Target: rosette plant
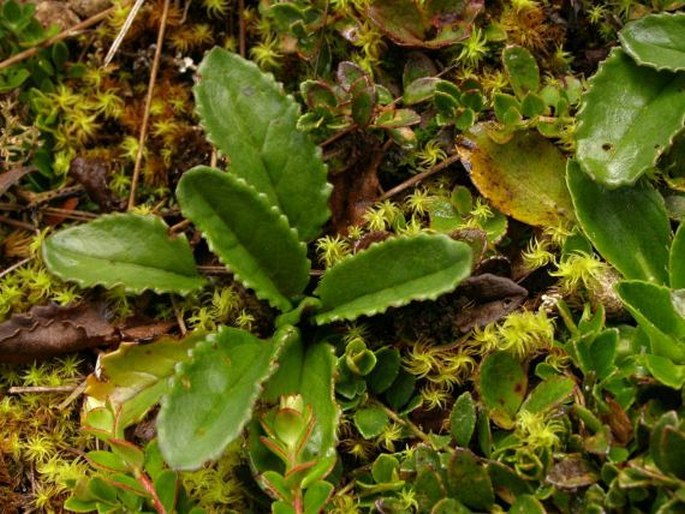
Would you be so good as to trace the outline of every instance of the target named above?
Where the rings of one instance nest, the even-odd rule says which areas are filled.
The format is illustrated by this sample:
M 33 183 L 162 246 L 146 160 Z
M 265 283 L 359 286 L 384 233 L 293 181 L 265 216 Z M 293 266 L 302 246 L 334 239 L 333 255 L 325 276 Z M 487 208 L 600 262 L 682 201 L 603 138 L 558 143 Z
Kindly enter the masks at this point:
M 319 149 L 296 127 L 300 107 L 271 76 L 261 72 L 254 64 L 224 50 L 214 49 L 203 59 L 194 91 L 200 119 L 210 141 L 231 161 L 228 170 L 197 166 L 183 174 L 175 193 L 183 215 L 201 231 L 210 248 L 241 283 L 279 312 L 271 339 L 261 339 L 246 330 L 224 327 L 211 334 L 192 335 L 176 344 L 166 341 L 150 344 L 147 354 L 154 356 L 156 345 L 164 359 L 146 359 L 129 345 L 103 359 L 110 393 L 106 397 L 116 414 L 116 432 L 137 421 L 154 403 L 161 402 L 157 425 L 160 449 L 169 466 L 178 469 L 193 469 L 218 456 L 254 416 L 255 404 L 276 403 L 279 397 L 298 395 L 311 412 L 311 425 L 296 452 L 303 462 L 308 454 L 335 463 L 336 426 L 339 413 L 334 396 L 335 347 L 308 327 L 375 314 L 411 301 L 433 299 L 455 288 L 471 272 L 472 256 L 468 245 L 443 235 L 427 234 L 391 238 L 349 257 L 328 269 L 316 285 L 311 283 L 307 243 L 319 235 L 329 216 L 328 199 L 331 190 Z M 135 294 L 147 290 L 185 294 L 203 286 L 205 279 L 197 272 L 191 247 L 183 234 L 172 238 L 160 217 L 123 213 L 104 215 L 92 222 L 63 230 L 47 239 L 43 248 L 44 262 L 54 274 L 84 286 L 122 287 Z M 128 367 L 133 385 L 114 375 Z

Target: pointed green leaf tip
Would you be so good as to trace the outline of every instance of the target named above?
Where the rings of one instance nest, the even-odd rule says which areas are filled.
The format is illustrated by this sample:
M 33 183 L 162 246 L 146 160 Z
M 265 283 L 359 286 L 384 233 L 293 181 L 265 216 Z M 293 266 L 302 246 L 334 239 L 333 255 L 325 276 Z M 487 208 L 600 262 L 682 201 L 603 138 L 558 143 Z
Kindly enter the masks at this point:
M 177 197 L 184 215 L 194 222 L 202 231 L 211 248 L 245 286 L 253 289 L 259 298 L 268 300 L 271 305 L 284 311 L 291 309 L 290 298 L 301 293 L 308 282 L 309 262 L 306 257 L 306 246 L 298 240 L 296 231 L 289 226 L 286 217 L 262 195 L 243 180 L 229 173 L 199 165 L 185 173 L 178 184 Z
M 320 151 L 308 137 L 296 128 L 299 115 L 299 107 L 292 97 L 286 95 L 270 74 L 265 74 L 253 63 L 222 49 L 215 48 L 206 55 L 199 68 L 200 81 L 194 89 L 198 112 L 209 140 L 230 158 L 230 172 L 244 179 L 258 191 L 265 194 L 271 203 L 279 207 L 297 231 L 302 241 L 309 241 L 318 235 L 329 214 L 327 202 L 332 187 L 326 182 L 326 168 L 322 160 Z
M 205 341 L 198 343 L 192 351 L 190 360 L 179 365 L 173 378 L 170 391 L 163 399 L 157 421 L 160 449 L 167 463 L 175 469 L 197 469 L 208 460 L 218 458 L 229 443 L 235 439 L 251 416 L 252 408 L 261 391 L 261 385 L 276 369 L 275 360 L 281 345 L 273 341 L 264 341 L 243 330 L 224 327 L 217 333 L 209 335 Z
M 412 301 L 433 299 L 455 288 L 471 272 L 472 252 L 468 245 L 443 235 L 420 234 L 416 236 L 395 238 L 373 245 L 367 250 L 346 259 L 329 270 L 324 276 L 316 291 L 322 302 L 320 314 L 314 320 L 319 324 L 345 319 L 351 320 L 361 315 L 373 315 L 384 311 L 388 308 L 402 306 Z
M 167 232 L 168 227 L 157 217 L 132 214 L 109 214 L 89 223 L 60 231 L 46 240 L 42 249 L 44 262 L 50 271 L 62 279 L 76 282 L 83 287 L 101 285 L 110 288 L 122 285 L 128 292 L 139 293 L 149 288 L 157 292 L 175 292 L 184 294 L 201 287 L 205 281 L 197 272 L 191 249 L 184 235 L 170 238 Z

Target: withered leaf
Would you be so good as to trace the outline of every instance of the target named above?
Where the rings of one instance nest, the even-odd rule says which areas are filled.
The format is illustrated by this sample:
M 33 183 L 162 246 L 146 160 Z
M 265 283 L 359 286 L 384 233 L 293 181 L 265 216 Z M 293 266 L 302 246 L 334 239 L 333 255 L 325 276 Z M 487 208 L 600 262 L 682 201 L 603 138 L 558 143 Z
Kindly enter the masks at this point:
M 83 303 L 63 307 L 53 304 L 42 306 L 35 306 L 27 313 L 14 315 L 8 320 L 0 324 L 0 362 L 9 363 L 23 363 L 89 348 L 113 343 L 119 340 L 119 335 L 115 327 L 108 322 L 101 310 L 89 303 Z
M 4 194 L 10 187 L 18 182 L 22 177 L 31 172 L 36 170 L 36 168 L 31 166 L 26 167 L 19 167 L 11 169 L 1 174 L 0 175 L 0 196 Z
M 68 173 L 79 182 L 86 191 L 89 197 L 98 204 L 102 212 L 110 212 L 117 209 L 120 205 L 115 200 L 109 188 L 107 177 L 107 169 L 105 163 L 100 159 L 87 159 L 80 157 L 76 157 L 72 162 Z
M 456 314 L 454 322 L 461 332 L 466 332 L 476 327 L 481 327 L 502 318 L 519 307 L 528 294 L 527 290 L 519 285 L 511 279 L 487 273 L 466 278 L 454 292 L 463 296 L 475 303 Z
M 568 456 L 556 463 L 550 470 L 545 480 L 560 489 L 572 490 L 594 484 L 599 479 L 598 474 L 591 466 L 588 462 L 578 456 Z

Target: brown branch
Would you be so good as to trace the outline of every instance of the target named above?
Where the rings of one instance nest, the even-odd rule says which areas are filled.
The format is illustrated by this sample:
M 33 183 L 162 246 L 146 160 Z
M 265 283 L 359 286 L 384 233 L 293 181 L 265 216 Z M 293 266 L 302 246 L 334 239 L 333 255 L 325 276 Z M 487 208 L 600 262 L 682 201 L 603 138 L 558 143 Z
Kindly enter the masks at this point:
M 424 172 L 421 173 L 414 176 L 402 183 L 386 192 L 379 198 L 379 202 L 385 200 L 415 185 L 429 177 L 443 170 L 455 162 L 459 161 L 461 157 L 457 154 L 454 154 Z
M 65 30 L 34 47 L 26 50 L 8 58 L 4 61 L 0 62 L 0 70 L 4 69 L 14 64 L 22 61 L 33 56 L 41 49 L 68 38 L 74 35 L 80 31 L 89 27 L 105 19 L 110 13 L 114 11 L 115 7 L 111 7 Z

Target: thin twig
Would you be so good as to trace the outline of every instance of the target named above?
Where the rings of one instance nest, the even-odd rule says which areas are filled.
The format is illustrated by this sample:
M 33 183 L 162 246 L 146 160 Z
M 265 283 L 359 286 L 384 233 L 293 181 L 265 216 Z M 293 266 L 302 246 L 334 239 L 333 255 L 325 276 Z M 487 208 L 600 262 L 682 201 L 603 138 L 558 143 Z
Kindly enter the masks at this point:
M 103 63 L 103 67 L 108 66 L 129 30 L 142 5 L 145 0 L 136 0 L 118 34 L 112 43 Z
M 131 210 L 135 205 L 135 197 L 141 169 L 143 153 L 147 135 L 150 112 L 157 75 L 161 58 L 163 44 L 169 9 L 170 4 L 170 0 L 165 0 L 159 29 L 156 48 L 152 66 L 144 112 L 139 140 L 139 144 L 135 162 L 128 205 L 128 210 Z
M 70 386 L 20 386 L 10 387 L 7 392 L 10 394 L 41 393 L 71 392 L 79 386 L 75 385 L 72 385 Z
M 87 380 L 83 380 L 82 382 L 75 387 L 70 395 L 63 401 L 58 405 L 58 409 L 62 410 L 66 409 L 69 405 L 85 391 L 87 386 Z
M 187 327 L 181 311 L 178 307 L 178 305 L 175 297 L 172 294 L 171 301 L 177 323 L 182 336 L 185 336 L 187 332 Z
M 190 220 L 186 219 L 174 225 L 169 228 L 169 233 L 174 234 L 180 232 L 184 230 L 191 224 Z
M 223 266 L 203 265 L 198 265 L 196 268 L 201 272 L 207 274 L 231 274 L 231 272 L 227 270 L 227 268 Z
M 105 19 L 108 15 L 114 11 L 115 7 L 111 7 L 71 27 L 64 30 L 58 34 L 46 40 L 40 44 L 17 54 L 1 62 L 0 63 L 0 70 L 4 69 L 33 56 L 41 49 L 68 38 L 74 35 L 78 32 L 91 26 Z
M 1 278 L 29 262 L 34 258 L 32 257 L 27 257 L 3 270 L 0 273 L 0 278 Z
M 458 154 L 454 154 L 424 172 L 421 173 L 414 176 L 402 183 L 386 192 L 379 198 L 379 202 L 385 200 L 415 185 L 429 177 L 443 170 L 455 162 L 460 161 L 460 157 Z
M 2 215 L 0 215 L 0 223 L 12 226 L 33 232 L 37 228 L 32 225 L 28 223 L 13 219 Z
M 49 215 L 62 216 L 69 219 L 84 221 L 89 221 L 97 218 L 98 216 L 96 214 L 84 211 L 72 210 L 65 209 L 53 207 L 47 207 L 42 209 L 42 212 Z
M 245 57 L 246 53 L 246 30 L 244 16 L 245 4 L 244 0 L 239 0 L 238 4 L 239 6 L 239 14 L 238 18 L 239 24 L 239 53 L 241 57 Z

